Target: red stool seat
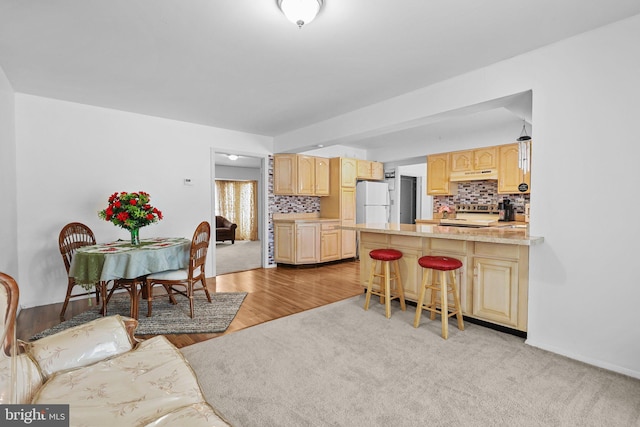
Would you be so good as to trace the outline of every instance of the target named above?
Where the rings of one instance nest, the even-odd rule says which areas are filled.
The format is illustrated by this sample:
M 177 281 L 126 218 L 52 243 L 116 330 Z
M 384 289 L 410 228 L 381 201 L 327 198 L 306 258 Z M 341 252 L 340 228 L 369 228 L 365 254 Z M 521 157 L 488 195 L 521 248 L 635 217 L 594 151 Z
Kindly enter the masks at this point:
M 392 261 L 400 259 L 403 255 L 402 252 L 394 249 L 377 249 L 370 251 L 369 255 L 372 259 L 380 261 Z
M 424 256 L 419 258 L 418 262 L 421 267 L 426 268 L 442 271 L 446 271 L 458 269 L 463 265 L 461 261 L 457 259 L 441 256 Z

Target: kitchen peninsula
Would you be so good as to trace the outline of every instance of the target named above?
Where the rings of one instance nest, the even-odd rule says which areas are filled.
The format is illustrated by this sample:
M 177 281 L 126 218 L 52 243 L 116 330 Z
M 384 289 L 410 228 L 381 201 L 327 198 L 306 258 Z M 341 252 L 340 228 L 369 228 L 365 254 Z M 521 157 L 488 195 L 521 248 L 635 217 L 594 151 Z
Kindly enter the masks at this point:
M 542 243 L 544 238 L 529 235 L 528 228 L 510 227 L 491 227 L 477 228 L 442 226 L 435 224 L 424 225 L 396 224 L 379 224 L 341 225 L 342 230 L 353 230 L 359 232 L 360 276 L 362 287 L 367 286 L 371 266 L 370 251 L 379 248 L 393 248 L 403 252 L 400 267 L 405 296 L 407 300 L 417 301 L 423 270 L 417 262 L 420 257 L 426 255 L 440 255 L 454 257 L 462 261 L 463 267 L 457 270 L 457 278 L 462 309 L 465 316 L 523 332 L 527 331 L 529 260 L 529 246 Z

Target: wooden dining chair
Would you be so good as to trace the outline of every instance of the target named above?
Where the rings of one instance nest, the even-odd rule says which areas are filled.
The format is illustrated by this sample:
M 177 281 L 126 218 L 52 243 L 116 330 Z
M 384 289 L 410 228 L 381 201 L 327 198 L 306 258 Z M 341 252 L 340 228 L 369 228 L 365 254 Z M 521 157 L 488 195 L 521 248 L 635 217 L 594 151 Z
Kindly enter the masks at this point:
M 173 291 L 189 298 L 190 310 L 190 317 L 193 318 L 194 314 L 193 295 L 195 291 L 205 290 L 204 291 L 210 304 L 212 299 L 206 286 L 205 269 L 205 263 L 211 235 L 211 228 L 209 223 L 205 221 L 200 223 L 194 233 L 191 244 L 189 260 L 189 264 L 186 269 L 165 271 L 151 274 L 147 277 L 145 285 L 145 293 L 147 298 L 148 310 L 147 317 L 151 316 L 152 311 L 153 289 L 154 285 L 162 285 L 169 296 L 171 302 L 175 304 L 175 300 L 173 296 Z M 198 282 L 201 282 L 201 287 L 195 287 Z M 175 288 L 185 287 L 184 291 Z
M 78 248 L 85 246 L 96 244 L 95 235 L 89 227 L 79 222 L 72 222 L 63 227 L 59 235 L 59 249 L 63 259 L 67 274 L 68 280 L 68 284 L 65 298 L 60 315 L 60 321 L 64 320 L 64 315 L 70 299 L 77 297 L 86 297 L 88 293 L 84 288 L 82 293 L 72 294 L 74 286 L 80 286 L 73 278 L 69 276 L 69 272 L 73 256 Z M 95 295 L 96 293 L 96 304 L 100 303 L 100 291 L 99 286 L 96 286 Z

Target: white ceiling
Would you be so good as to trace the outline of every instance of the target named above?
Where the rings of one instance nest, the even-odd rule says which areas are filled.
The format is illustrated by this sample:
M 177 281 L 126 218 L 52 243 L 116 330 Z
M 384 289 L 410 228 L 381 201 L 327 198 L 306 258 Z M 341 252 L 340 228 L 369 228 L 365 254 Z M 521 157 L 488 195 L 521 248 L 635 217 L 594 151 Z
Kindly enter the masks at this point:
M 284 18 L 273 0 L 0 0 L 0 64 L 16 92 L 31 94 L 265 135 L 274 136 L 503 60 L 571 36 L 640 13 L 640 0 L 585 1 L 581 0 L 327 0 L 317 19 L 301 30 Z M 527 113 L 502 105 L 495 115 L 500 121 L 509 113 L 521 118 Z M 423 126 L 405 132 L 433 131 Z M 360 145 L 376 144 L 375 136 Z

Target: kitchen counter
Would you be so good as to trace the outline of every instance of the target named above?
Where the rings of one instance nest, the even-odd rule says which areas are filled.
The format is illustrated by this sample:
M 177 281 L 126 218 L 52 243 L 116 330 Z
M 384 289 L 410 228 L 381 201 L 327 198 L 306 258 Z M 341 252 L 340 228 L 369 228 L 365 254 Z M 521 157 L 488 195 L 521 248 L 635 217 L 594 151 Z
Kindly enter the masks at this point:
M 320 217 L 318 213 L 273 213 L 273 221 L 283 223 L 319 223 L 337 221 L 341 221 L 337 218 Z
M 334 222 L 341 220 L 334 218 L 319 218 L 321 217 L 313 218 L 302 218 L 289 217 L 285 218 L 274 218 L 273 220 L 274 222 L 291 223 L 313 223 Z
M 529 236 L 528 228 L 508 224 L 491 227 L 473 228 L 468 227 L 442 226 L 434 224 L 413 224 L 379 223 L 380 224 L 366 223 L 368 224 L 342 225 L 341 229 L 382 234 L 437 238 L 468 241 L 530 246 L 544 242 L 542 237 Z
M 527 331 L 529 258 L 530 246 L 542 243 L 544 238 L 529 235 L 527 227 L 499 226 L 477 228 L 419 224 L 369 223 L 341 226 L 341 230 L 355 230 L 359 233 L 360 279 L 362 287 L 367 287 L 373 261 L 368 255 L 371 250 L 382 248 L 394 248 L 404 253 L 399 261 L 405 300 L 418 301 L 424 269 L 418 263 L 419 258 L 426 255 L 450 256 L 460 260 L 463 266 L 455 272 L 458 284 L 462 310 L 465 316 L 522 333 Z M 374 288 L 379 289 L 379 284 L 374 282 Z

